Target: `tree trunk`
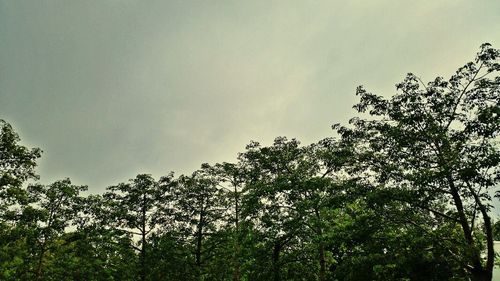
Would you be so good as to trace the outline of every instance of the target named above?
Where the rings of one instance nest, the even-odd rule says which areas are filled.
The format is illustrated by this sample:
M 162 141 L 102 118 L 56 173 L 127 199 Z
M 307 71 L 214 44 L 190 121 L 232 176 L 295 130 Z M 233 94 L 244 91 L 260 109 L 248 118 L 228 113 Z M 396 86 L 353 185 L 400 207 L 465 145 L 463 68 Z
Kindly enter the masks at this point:
M 235 200 L 235 238 L 234 236 L 235 247 L 233 255 L 234 270 L 233 273 L 233 281 L 240 281 L 241 276 L 240 269 L 240 263 L 239 259 L 240 255 L 240 245 L 239 218 L 239 197 L 237 192 L 238 192 L 236 185 L 234 186 Z
M 280 265 L 279 262 L 279 258 L 281 250 L 281 245 L 279 242 L 275 242 L 273 250 L 272 259 L 272 267 L 273 277 L 273 281 L 280 281 L 281 279 L 280 271 L 281 271 Z
M 320 267 L 319 276 L 319 281 L 325 281 L 326 279 L 326 267 L 325 252 L 323 240 L 322 235 L 321 221 L 321 217 L 320 213 L 318 209 L 315 209 L 315 212 L 318 225 L 317 230 L 317 235 L 319 236 L 318 255 Z
M 140 257 L 141 261 L 141 281 L 145 281 L 146 279 L 146 265 L 145 260 L 146 252 L 145 245 L 146 241 L 145 237 L 145 233 L 143 233 L 142 236 L 141 255 Z
M 487 259 L 486 263 L 485 274 L 490 278 L 486 280 L 491 280 L 495 257 L 493 238 L 493 232 L 491 222 L 491 220 L 487 213 L 487 212 L 484 207 L 485 206 L 481 206 L 481 212 L 483 213 L 483 217 L 486 234 L 487 241 Z
M 492 226 L 491 219 L 486 208 L 482 202 L 478 194 L 474 191 L 472 186 L 468 182 L 467 184 L 469 190 L 473 196 L 483 218 L 486 237 L 487 249 L 487 257 L 486 264 L 484 270 L 490 273 L 490 277 L 493 270 L 495 257 L 493 232 Z
M 35 280 L 41 280 L 42 272 L 42 268 L 43 260 L 45 252 L 45 241 L 42 245 L 42 246 L 39 258 L 38 259 L 36 273 Z
M 196 235 L 197 235 L 196 239 L 195 260 L 197 271 L 198 280 L 202 279 L 201 278 L 202 266 L 202 262 L 201 258 L 202 250 L 203 229 L 203 223 L 204 219 L 203 212 L 200 212 L 199 220 L 198 225 L 198 229 Z
M 447 179 L 450 186 L 450 190 L 459 216 L 459 221 L 462 227 L 467 243 L 473 252 L 472 261 L 472 270 L 470 270 L 472 276 L 472 280 L 477 281 L 491 281 L 492 277 L 492 272 L 494 264 L 494 253 L 491 220 L 487 213 L 486 209 L 477 194 L 469 187 L 470 191 L 474 197 L 476 203 L 477 203 L 483 217 L 487 239 L 487 257 L 486 268 L 483 267 L 481 260 L 481 254 L 475 247 L 471 228 L 466 217 L 461 197 L 456 186 L 455 185 L 451 175 L 447 175 Z
M 195 257 L 196 259 L 195 261 L 197 266 L 200 268 L 201 266 L 201 256 L 202 238 L 202 234 L 201 229 L 199 229 L 197 235 L 197 241 Z
M 492 279 L 492 273 L 493 272 L 482 269 L 478 269 L 480 270 L 474 270 L 471 272 L 472 278 L 470 278 L 474 281 L 491 281 Z
M 233 277 L 233 281 L 240 281 L 241 276 L 240 269 L 239 259 L 240 245 L 236 243 L 235 256 L 233 257 L 234 261 L 234 266 Z
M 141 251 L 141 281 L 145 281 L 146 279 L 146 265 L 145 261 L 146 255 L 146 213 L 145 202 L 143 204 L 142 211 L 142 222 L 141 229 L 142 240 Z M 144 202 L 145 200 L 145 196 L 144 194 L 143 197 Z
M 324 246 L 322 242 L 320 242 L 319 249 L 319 261 L 320 265 L 319 280 L 321 281 L 325 281 L 326 279 L 326 266 L 325 255 Z
M 463 231 L 464 237 L 468 245 L 473 252 L 471 259 L 472 265 L 474 271 L 481 271 L 482 269 L 480 253 L 475 249 L 474 240 L 470 226 L 464 210 L 463 203 L 457 188 L 450 174 L 448 174 L 446 178 L 450 187 L 450 190 L 454 203 L 456 209 L 459 217 L 459 222 L 461 226 Z

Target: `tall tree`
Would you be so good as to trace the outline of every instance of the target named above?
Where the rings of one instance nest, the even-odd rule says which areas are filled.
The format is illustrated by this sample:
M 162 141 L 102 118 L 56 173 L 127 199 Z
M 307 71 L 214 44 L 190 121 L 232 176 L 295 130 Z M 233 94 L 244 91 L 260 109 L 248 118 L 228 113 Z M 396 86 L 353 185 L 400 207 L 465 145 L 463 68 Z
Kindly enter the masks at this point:
M 194 269 L 197 275 L 198 280 L 202 280 L 204 272 L 205 259 L 210 259 L 213 253 L 205 242 L 217 232 L 222 216 L 226 208 L 221 205 L 223 191 L 217 185 L 217 180 L 206 165 L 203 165 L 202 169 L 195 171 L 192 175 L 188 176 L 183 175 L 178 178 L 173 198 L 176 212 L 175 216 L 178 229 L 185 238 L 186 242 L 191 245 L 194 253 Z
M 145 281 L 147 278 L 147 266 L 146 262 L 148 235 L 152 233 L 158 226 L 159 216 L 158 208 L 165 189 L 161 188 L 164 185 L 169 185 L 173 176 L 173 173 L 163 178 L 158 183 L 151 175 L 141 174 L 127 183 L 122 183 L 108 188 L 109 191 L 104 195 L 107 198 L 110 205 L 110 212 L 115 220 L 115 226 L 121 230 L 139 236 L 140 240 L 139 244 L 141 248 L 136 248 L 140 254 L 139 260 L 140 262 L 140 280 Z
M 23 260 L 32 254 L 27 247 L 24 238 L 25 234 L 21 229 L 16 227 L 21 215 L 20 205 L 28 204 L 28 194 L 22 185 L 29 179 L 39 179 L 35 172 L 36 161 L 41 155 L 41 151 L 38 147 L 30 149 L 20 144 L 20 138 L 11 125 L 2 119 L 0 119 L 0 271 L 0 279 L 11 280 L 17 278 L 14 272 L 21 266 Z
M 298 174 L 297 186 L 291 190 L 292 197 L 292 201 L 296 208 L 302 215 L 303 222 L 309 229 L 308 233 L 312 242 L 317 247 L 317 257 L 319 265 L 318 279 L 321 281 L 327 280 L 327 260 L 326 237 L 330 234 L 326 233 L 331 230 L 332 218 L 330 215 L 332 211 L 343 208 L 348 200 L 346 193 L 352 183 L 344 170 L 345 166 L 353 155 L 351 147 L 343 143 L 332 138 L 326 138 L 315 144 L 305 147 L 302 161 L 308 164 L 302 164 L 308 169 Z
M 374 118 L 368 119 L 358 117 L 351 119 L 352 128 L 335 126 L 346 141 L 354 141 L 358 152 L 358 162 L 365 168 L 366 174 L 380 189 L 392 189 L 398 192 L 392 193 L 393 199 L 404 202 L 413 208 L 459 225 L 461 229 L 465 248 L 463 253 L 453 252 L 462 261 L 463 267 L 469 271 L 473 280 L 491 280 L 494 261 L 493 236 L 490 215 L 490 190 L 500 181 L 498 134 L 500 126 L 500 77 L 496 76 L 500 70 L 499 58 L 500 52 L 487 44 L 483 44 L 475 60 L 458 69 L 456 73 L 448 80 L 439 77 L 425 85 L 416 75 L 408 74 L 405 80 L 397 85 L 398 93 L 388 98 L 370 93 L 362 87 L 356 89 L 361 101 L 354 107 L 361 113 L 367 113 Z M 478 228 L 478 221 L 482 221 L 483 229 Z M 485 259 L 481 256 L 485 244 Z
M 295 204 L 294 189 L 300 188 L 302 177 L 310 177 L 310 163 L 304 160 L 304 149 L 296 139 L 289 140 L 284 137 L 277 137 L 272 146 L 262 147 L 258 142 L 253 142 L 247 146 L 246 152 L 240 155 L 240 159 L 247 168 L 248 183 L 246 187 L 248 191 L 245 197 L 245 212 L 251 219 L 253 223 L 265 237 L 271 249 L 271 280 L 278 281 L 282 279 L 283 255 L 292 242 L 297 238 L 299 232 L 303 231 L 302 214 Z
M 27 219 L 32 228 L 30 231 L 33 235 L 27 237 L 32 239 L 32 247 L 36 252 L 36 258 L 34 270 L 34 280 L 41 280 L 43 273 L 43 266 L 47 252 L 53 247 L 57 247 L 53 243 L 64 234 L 67 228 L 71 226 L 77 215 L 82 199 L 79 194 L 88 188 L 84 186 L 73 185 L 69 179 L 63 179 L 55 182 L 49 185 L 35 184 L 29 186 L 28 189 L 32 204 L 24 206 L 23 217 Z M 26 216 L 24 214 L 32 214 Z
M 230 206 L 225 214 L 227 223 L 226 228 L 232 235 L 232 241 L 233 245 L 231 261 L 232 259 L 232 280 L 237 281 L 241 280 L 241 246 L 242 232 L 241 228 L 242 220 L 241 212 L 242 208 L 242 198 L 245 193 L 245 183 L 246 175 L 244 167 L 239 163 L 236 164 L 224 162 L 224 163 L 214 165 L 213 167 L 205 166 L 208 169 L 216 176 L 218 184 L 223 190 L 225 194 L 225 200 L 227 205 Z
M 65 267 L 64 275 L 55 279 L 64 279 L 71 275 L 74 280 L 137 280 L 136 266 L 131 266 L 138 259 L 133 244 L 132 235 L 125 231 L 116 228 L 115 221 L 112 214 L 112 205 L 100 195 L 88 195 L 82 202 L 79 207 L 80 211 L 75 222 L 76 230 L 67 233 L 64 237 L 63 243 L 67 247 L 62 247 L 63 249 L 58 257 L 61 267 Z
M 0 223 L 4 220 L 3 215 L 7 208 L 19 200 L 26 199 L 26 194 L 21 188 L 22 184 L 29 179 L 38 179 L 35 171 L 36 161 L 41 155 L 41 151 L 38 147 L 30 149 L 20 144 L 20 139 L 18 135 L 14 130 L 11 125 L 0 118 L 0 217 Z

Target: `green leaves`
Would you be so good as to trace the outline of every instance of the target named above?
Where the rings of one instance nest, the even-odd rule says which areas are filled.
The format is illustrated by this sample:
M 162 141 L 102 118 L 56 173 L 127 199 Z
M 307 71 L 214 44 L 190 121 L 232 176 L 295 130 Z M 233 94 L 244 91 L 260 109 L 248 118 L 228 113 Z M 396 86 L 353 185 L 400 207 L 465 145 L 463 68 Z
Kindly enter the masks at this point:
M 498 106 L 500 99 L 498 77 L 490 78 L 498 73 L 499 50 L 494 49 L 488 44 L 483 44 L 474 62 L 469 62 L 462 67 L 447 81 L 440 77 L 425 85 L 415 74 L 408 74 L 403 82 L 396 85 L 398 93 L 389 98 L 373 95 L 360 86 L 357 91 L 361 101 L 354 107 L 360 112 L 368 112 L 371 118 L 363 119 L 356 117 L 351 120 L 353 128 L 337 127 L 338 133 L 342 136 L 344 141 L 352 144 L 357 158 L 358 172 L 362 173 L 366 182 L 381 190 L 391 191 L 393 197 L 403 191 L 412 191 L 413 197 L 403 200 L 410 208 L 407 212 L 416 212 L 429 219 L 422 224 L 429 229 L 441 227 L 431 217 L 438 216 L 452 223 L 458 223 L 461 227 L 464 241 L 471 254 L 464 268 L 472 267 L 471 274 L 491 274 L 493 260 L 492 237 L 489 214 L 489 200 L 488 190 L 499 183 L 499 168 L 497 160 L 499 151 L 497 135 L 499 127 Z M 480 218 L 485 226 L 484 236 L 488 245 L 487 250 L 486 267 L 481 267 L 480 246 L 481 237 L 476 237 L 476 223 Z
M 29 149 L 19 143 L 20 139 L 18 135 L 14 130 L 11 125 L 0 118 L 0 221 L 8 207 L 19 202 L 25 203 L 26 199 L 26 194 L 22 188 L 22 184 L 31 179 L 38 179 L 35 171 L 36 161 L 41 155 L 41 150 L 38 148 Z
M 493 244 L 500 227 L 490 219 L 492 189 L 500 182 L 500 155 L 498 142 L 500 90 L 500 51 L 484 43 L 475 59 L 461 67 L 448 79 L 438 77 L 427 83 L 411 72 L 396 87 L 397 93 L 391 96 L 374 94 L 361 86 L 355 90 L 360 101 L 353 107 L 358 111 L 347 126 L 333 125 L 340 138 L 326 138 L 309 145 L 303 145 L 297 140 L 278 136 L 269 147 L 251 141 L 234 163 L 202 164 L 198 171 L 175 178 L 172 172 L 157 180 L 147 174 L 140 174 L 129 181 L 112 186 L 102 195 L 79 196 L 87 187 L 74 185 L 67 178 L 48 185 L 37 183 L 24 186 L 27 181 L 37 179 L 34 169 L 40 150 L 27 148 L 19 144 L 19 138 L 10 125 L 0 119 L 0 280 L 221 280 L 469 280 L 490 280 L 494 257 Z

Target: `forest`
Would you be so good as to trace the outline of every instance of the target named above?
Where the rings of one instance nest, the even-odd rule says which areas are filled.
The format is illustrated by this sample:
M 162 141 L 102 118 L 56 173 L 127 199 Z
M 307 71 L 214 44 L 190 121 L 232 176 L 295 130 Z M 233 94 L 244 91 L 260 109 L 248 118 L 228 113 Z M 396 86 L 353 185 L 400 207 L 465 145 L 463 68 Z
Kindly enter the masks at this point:
M 411 72 L 398 84 L 394 95 L 377 95 L 360 86 L 355 90 L 359 100 L 354 106 L 356 113 L 347 124 L 334 124 L 332 136 L 304 146 L 296 139 L 277 137 L 269 147 L 253 141 L 237 156 L 236 161 L 203 165 L 191 174 L 176 175 L 172 172 L 159 178 L 146 174 L 132 175 L 130 180 L 108 187 L 104 193 L 87 195 L 87 186 L 74 185 L 68 177 L 49 184 L 41 184 L 35 169 L 42 150 L 24 146 L 14 128 L 6 121 L 0 119 L 0 280 L 141 280 L 202 281 L 299 280 L 467 280 L 482 281 L 491 280 L 496 260 L 493 241 L 500 240 L 500 224 L 494 222 L 493 202 L 500 178 L 499 123 L 500 109 L 500 51 L 485 42 L 472 61 L 461 67 L 449 78 L 438 77 L 426 83 Z

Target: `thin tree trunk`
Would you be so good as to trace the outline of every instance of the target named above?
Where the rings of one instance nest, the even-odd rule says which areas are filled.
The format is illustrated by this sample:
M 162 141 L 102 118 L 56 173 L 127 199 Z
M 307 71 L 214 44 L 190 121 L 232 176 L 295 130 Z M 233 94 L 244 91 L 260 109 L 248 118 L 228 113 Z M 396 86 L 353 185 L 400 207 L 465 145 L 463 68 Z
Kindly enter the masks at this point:
M 203 223 L 204 219 L 203 212 L 200 212 L 200 214 L 198 226 L 196 244 L 195 257 L 195 261 L 197 268 L 197 272 L 198 278 L 200 281 L 201 277 L 202 267 L 202 262 L 201 258 L 202 250 L 203 229 Z
M 480 208 L 483 215 L 484 225 L 486 233 L 487 243 L 487 257 L 486 266 L 485 268 L 486 274 L 491 279 L 487 279 L 491 281 L 494 264 L 495 255 L 494 248 L 492 228 L 491 220 L 487 213 L 486 209 L 481 204 Z
M 233 281 L 240 281 L 241 276 L 239 260 L 240 246 L 241 245 L 237 244 L 235 246 L 235 256 L 233 257 L 234 261 L 234 262 Z
M 326 266 L 325 255 L 324 246 L 322 242 L 320 242 L 319 249 L 319 261 L 320 265 L 319 280 L 321 281 L 325 281 L 326 279 Z
M 455 185 L 451 175 L 447 175 L 447 179 L 450 187 L 450 190 L 454 203 L 456 209 L 459 217 L 459 221 L 463 231 L 464 237 L 470 249 L 474 251 L 471 262 L 474 269 L 473 271 L 481 271 L 482 269 L 480 254 L 475 248 L 474 239 L 472 235 L 472 231 L 470 227 L 464 210 L 463 203 L 457 188 Z
M 320 213 L 318 209 L 315 209 L 315 212 L 318 226 L 316 231 L 318 236 L 319 236 L 318 255 L 320 267 L 319 276 L 319 281 L 325 281 L 326 279 L 326 268 L 325 251 L 323 242 L 322 237 L 322 230 L 320 222 L 321 222 L 321 217 Z
M 40 280 L 42 275 L 42 269 L 43 259 L 46 251 L 47 243 L 48 238 L 44 230 L 43 233 L 43 238 L 44 240 L 42 244 L 40 255 L 38 261 L 36 273 L 35 280 Z M 53 221 L 54 212 L 54 208 L 51 208 L 48 221 L 47 222 L 47 226 L 45 230 L 51 229 Z
M 491 281 L 492 279 L 492 273 L 491 271 L 487 272 L 489 271 L 482 269 L 478 269 L 480 270 L 474 270 L 470 273 L 472 273 L 472 280 L 475 281 Z
M 142 211 L 142 226 L 141 232 L 142 236 L 141 255 L 141 280 L 144 281 L 146 280 L 146 265 L 145 261 L 146 255 L 146 213 L 145 202 L 143 204 Z M 145 196 L 144 194 L 143 197 L 144 202 L 145 200 Z
M 201 265 L 201 256 L 202 238 L 202 234 L 201 229 L 199 229 L 197 235 L 197 239 L 196 254 L 196 264 L 200 269 Z
M 40 280 L 42 275 L 42 268 L 43 260 L 45 252 L 45 241 L 42 245 L 41 251 L 38 259 L 36 273 L 35 280 Z
M 472 230 L 469 225 L 465 213 L 461 197 L 450 174 L 448 174 L 447 178 L 452 196 L 459 216 L 459 221 L 462 227 L 465 239 L 470 248 L 474 252 L 471 258 L 472 266 L 470 272 L 474 281 L 491 281 L 492 277 L 493 262 L 494 258 L 493 243 L 491 232 L 491 221 L 484 207 L 481 203 L 479 198 L 477 198 L 475 193 L 472 192 L 483 216 L 485 224 L 487 237 L 487 261 L 486 270 L 482 265 L 480 253 L 476 248 L 474 244 L 474 239 L 472 235 Z M 488 238 L 488 233 L 490 234 Z
M 240 245 L 239 218 L 239 200 L 238 191 L 236 185 L 234 186 L 235 200 L 235 238 L 234 236 L 235 242 L 235 247 L 233 257 L 234 268 L 233 275 L 233 281 L 240 281 L 241 276 L 240 269 L 240 263 L 239 259 L 240 255 Z
M 474 197 L 476 203 L 482 215 L 484 223 L 486 237 L 487 251 L 486 256 L 487 258 L 485 268 L 480 270 L 478 274 L 478 280 L 492 280 L 492 274 L 494 265 L 495 253 L 494 251 L 493 234 L 491 219 L 484 204 L 481 201 L 478 194 L 474 192 L 473 188 L 467 183 L 469 190 Z
M 281 249 L 281 245 L 279 242 L 275 242 L 273 250 L 272 261 L 273 281 L 280 281 L 281 279 L 280 270 L 281 272 L 279 261 Z

